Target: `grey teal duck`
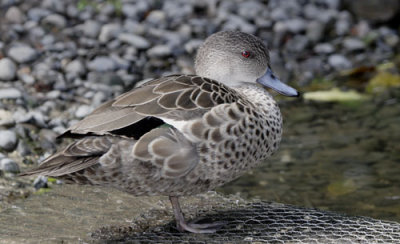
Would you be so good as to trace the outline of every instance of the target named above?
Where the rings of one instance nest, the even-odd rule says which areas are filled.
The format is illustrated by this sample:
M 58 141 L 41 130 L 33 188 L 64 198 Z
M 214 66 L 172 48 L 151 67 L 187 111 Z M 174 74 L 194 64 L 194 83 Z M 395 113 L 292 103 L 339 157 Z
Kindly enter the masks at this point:
M 254 36 L 240 32 L 224 31 L 211 35 L 198 50 L 195 62 L 196 75 L 171 75 L 152 80 L 102 105 L 85 118 L 68 129 L 62 136 L 75 138 L 75 141 L 48 158 L 36 168 L 21 175 L 41 175 L 59 178 L 68 182 L 113 187 L 136 196 L 161 195 L 169 196 L 179 230 L 200 233 L 209 233 L 217 230 L 220 223 L 200 224 L 185 221 L 178 200 L 180 196 L 191 195 L 211 190 L 235 179 L 267 158 L 278 148 L 282 131 L 282 118 L 277 104 L 264 87 L 269 87 L 286 96 L 298 96 L 297 91 L 281 82 L 271 71 L 268 50 L 260 40 Z

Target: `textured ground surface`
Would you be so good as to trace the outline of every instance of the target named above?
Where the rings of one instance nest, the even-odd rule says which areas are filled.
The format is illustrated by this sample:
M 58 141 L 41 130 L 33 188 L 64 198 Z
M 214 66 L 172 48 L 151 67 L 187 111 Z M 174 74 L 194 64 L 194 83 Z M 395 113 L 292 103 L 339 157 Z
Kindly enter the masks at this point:
M 212 192 L 193 197 L 183 199 L 183 208 L 187 218 L 204 217 L 204 221 L 224 221 L 228 223 L 217 234 L 194 234 L 177 232 L 172 221 L 172 212 L 167 198 L 152 197 L 148 198 L 135 198 L 121 192 L 91 187 L 62 186 L 49 193 L 45 193 L 39 196 L 34 196 L 27 200 L 19 203 L 3 212 L 0 216 L 0 227 L 1 243 L 74 242 L 95 242 L 172 243 L 277 243 L 351 243 L 358 242 L 389 243 L 396 243 L 400 237 L 400 224 L 365 218 L 350 217 L 312 209 L 307 209 L 281 204 L 256 201 L 248 202 L 235 197 L 227 198 Z

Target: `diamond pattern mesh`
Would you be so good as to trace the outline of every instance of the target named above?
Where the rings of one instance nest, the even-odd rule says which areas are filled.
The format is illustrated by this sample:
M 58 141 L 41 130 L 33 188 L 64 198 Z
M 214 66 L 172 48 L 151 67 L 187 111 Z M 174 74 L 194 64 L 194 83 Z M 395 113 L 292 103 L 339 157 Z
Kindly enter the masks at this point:
M 104 239 L 115 242 L 146 243 L 265 243 L 400 243 L 400 224 L 388 221 L 382 221 L 364 217 L 351 217 L 329 212 L 323 212 L 319 210 L 302 208 L 274 203 L 260 202 L 253 202 L 237 208 L 231 206 L 228 210 L 220 211 L 210 214 L 200 212 L 200 216 L 204 216 L 203 222 L 218 221 L 228 222 L 225 226 L 215 234 L 203 234 L 181 233 L 175 229 L 175 223 L 171 222 L 163 226 L 152 227 L 143 232 L 136 232 L 125 229 L 111 229 L 103 228 L 93 233 L 92 237 L 96 239 Z

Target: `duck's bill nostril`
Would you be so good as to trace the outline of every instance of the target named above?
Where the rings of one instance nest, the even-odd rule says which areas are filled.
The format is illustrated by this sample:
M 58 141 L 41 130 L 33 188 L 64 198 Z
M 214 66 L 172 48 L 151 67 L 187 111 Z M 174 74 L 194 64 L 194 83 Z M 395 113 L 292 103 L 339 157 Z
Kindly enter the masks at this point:
M 299 94 L 296 89 L 293 88 L 287 85 L 281 81 L 275 76 L 270 68 L 268 68 L 265 74 L 261 77 L 257 79 L 257 82 L 266 87 L 272 88 L 273 89 L 279 93 L 286 96 L 299 96 Z

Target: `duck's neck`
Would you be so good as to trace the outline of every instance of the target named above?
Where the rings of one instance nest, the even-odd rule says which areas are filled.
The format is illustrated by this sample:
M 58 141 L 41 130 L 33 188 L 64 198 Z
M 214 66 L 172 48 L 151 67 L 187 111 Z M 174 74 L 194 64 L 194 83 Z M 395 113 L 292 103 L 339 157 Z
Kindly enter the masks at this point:
M 258 107 L 263 110 L 272 111 L 278 111 L 280 117 L 280 113 L 279 108 L 276 102 L 273 98 L 272 95 L 267 92 L 267 90 L 255 84 L 249 83 L 245 83 L 233 88 L 237 91 L 242 94 L 252 103 Z
M 281 115 L 280 110 L 276 102 L 273 98 L 265 89 L 254 84 L 246 84 L 234 88 L 245 97 L 246 100 L 254 105 L 257 111 L 260 116 L 259 121 L 263 130 L 268 130 L 268 140 L 267 140 L 265 153 L 262 158 L 266 158 L 270 156 L 274 151 L 276 151 L 280 142 L 282 133 L 282 119 Z

